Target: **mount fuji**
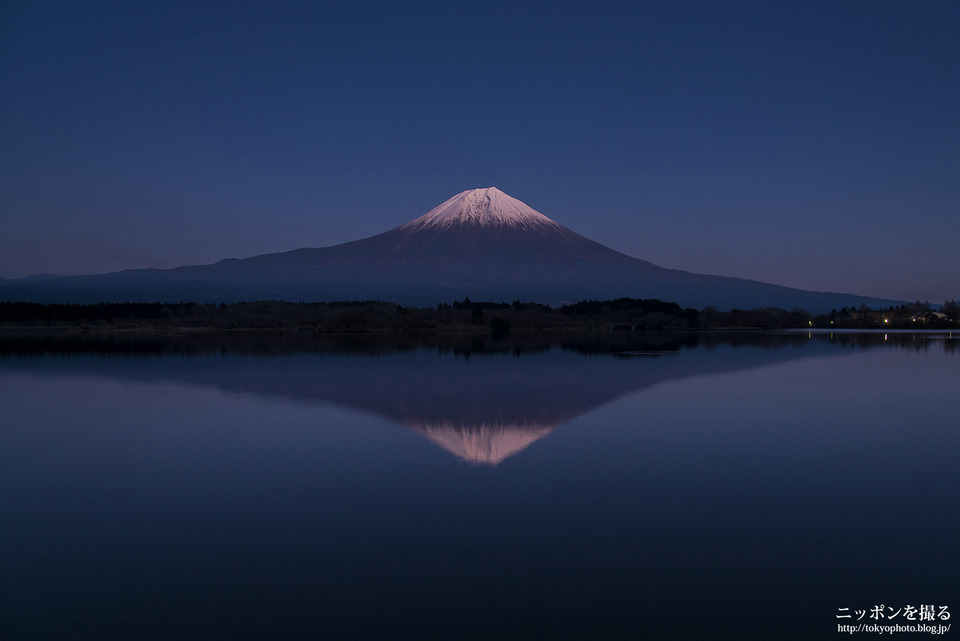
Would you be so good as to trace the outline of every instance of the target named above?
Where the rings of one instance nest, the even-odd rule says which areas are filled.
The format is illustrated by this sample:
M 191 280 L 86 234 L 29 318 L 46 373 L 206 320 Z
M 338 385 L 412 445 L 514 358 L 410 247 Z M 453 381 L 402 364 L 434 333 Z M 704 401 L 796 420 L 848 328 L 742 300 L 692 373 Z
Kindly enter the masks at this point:
M 169 301 L 224 302 L 264 299 L 296 301 L 379 300 L 422 306 L 464 299 L 510 302 L 516 300 L 557 304 L 589 299 L 656 298 L 696 309 L 712 305 L 721 309 L 767 307 L 802 308 L 815 313 L 845 306 L 880 306 L 899 302 L 846 294 L 814 292 L 736 278 L 705 275 L 664 268 L 614 250 L 577 234 L 495 187 L 463 191 L 418 218 L 383 233 L 367 238 L 325 248 L 310 248 L 164 270 L 145 269 L 86 276 L 31 278 L 0 281 L 0 299 L 51 302 Z

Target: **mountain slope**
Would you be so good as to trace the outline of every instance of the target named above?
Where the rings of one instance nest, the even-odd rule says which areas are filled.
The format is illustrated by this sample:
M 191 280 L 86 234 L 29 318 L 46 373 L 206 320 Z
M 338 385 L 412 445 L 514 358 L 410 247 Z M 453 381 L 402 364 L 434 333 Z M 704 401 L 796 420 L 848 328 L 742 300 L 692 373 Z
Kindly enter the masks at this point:
M 494 187 L 461 192 L 420 217 L 376 236 L 325 248 L 310 248 L 167 270 L 132 270 L 102 275 L 54 278 L 36 282 L 12 281 L 0 282 L 0 299 L 85 302 L 114 301 L 190 300 L 208 302 L 263 299 L 308 300 L 378 299 L 409 305 L 429 305 L 463 299 L 505 301 L 521 300 L 558 303 L 622 297 L 658 298 L 697 308 L 714 305 L 722 309 L 771 306 L 821 311 L 863 303 L 875 305 L 895 302 L 850 295 L 810 292 L 747 280 L 669 270 L 619 252 L 581 236 Z

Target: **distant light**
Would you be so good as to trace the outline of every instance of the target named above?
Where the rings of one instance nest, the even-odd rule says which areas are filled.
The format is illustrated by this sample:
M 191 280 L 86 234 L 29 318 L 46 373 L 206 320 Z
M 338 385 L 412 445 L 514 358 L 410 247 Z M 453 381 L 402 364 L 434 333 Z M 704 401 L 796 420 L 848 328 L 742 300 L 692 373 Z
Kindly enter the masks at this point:
M 885 324 L 886 323 L 889 323 L 889 319 L 884 319 Z

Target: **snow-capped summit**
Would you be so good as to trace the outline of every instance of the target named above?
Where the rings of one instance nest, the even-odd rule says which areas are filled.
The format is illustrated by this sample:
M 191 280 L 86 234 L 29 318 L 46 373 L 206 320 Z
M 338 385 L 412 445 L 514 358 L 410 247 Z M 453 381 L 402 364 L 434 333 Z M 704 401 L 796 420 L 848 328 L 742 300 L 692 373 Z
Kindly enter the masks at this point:
M 560 227 L 557 223 L 520 201 L 506 194 L 495 187 L 463 191 L 423 215 L 401 226 L 400 229 L 411 231 L 429 228 L 447 229 L 473 225 L 484 227 L 501 227 L 506 226 L 529 230 Z

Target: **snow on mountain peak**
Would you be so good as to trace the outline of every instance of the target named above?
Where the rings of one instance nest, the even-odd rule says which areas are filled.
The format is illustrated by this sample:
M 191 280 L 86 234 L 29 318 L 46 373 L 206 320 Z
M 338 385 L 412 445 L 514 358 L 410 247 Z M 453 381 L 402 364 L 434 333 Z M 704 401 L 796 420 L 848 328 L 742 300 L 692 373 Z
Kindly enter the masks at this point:
M 449 199 L 422 216 L 402 225 L 400 229 L 415 230 L 427 228 L 451 228 L 469 225 L 477 225 L 483 227 L 508 227 L 531 228 L 556 227 L 558 224 L 529 206 L 494 187 L 464 191 Z

